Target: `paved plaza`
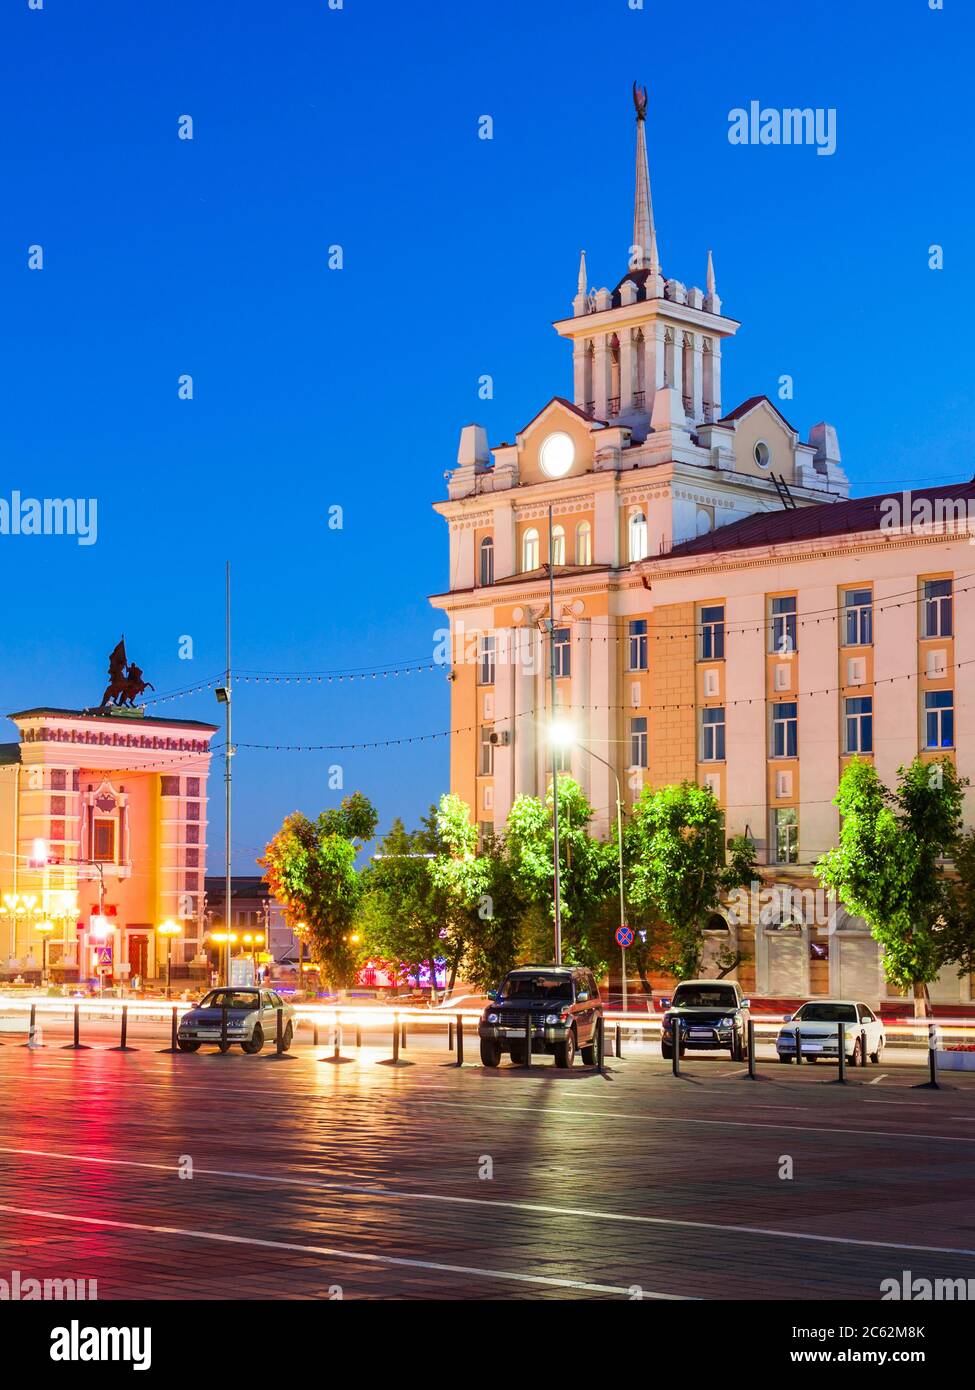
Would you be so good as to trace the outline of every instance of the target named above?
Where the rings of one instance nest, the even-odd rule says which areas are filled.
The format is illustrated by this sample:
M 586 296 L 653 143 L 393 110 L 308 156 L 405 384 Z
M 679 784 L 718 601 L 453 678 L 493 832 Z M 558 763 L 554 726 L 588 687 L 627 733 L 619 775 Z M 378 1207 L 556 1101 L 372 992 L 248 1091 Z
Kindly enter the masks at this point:
M 341 1064 L 323 1061 L 330 1048 L 298 1045 L 290 1061 L 205 1050 L 189 1056 L 159 1053 L 163 1038 L 138 1037 L 138 1051 L 114 1053 L 96 1036 L 90 1051 L 66 1052 L 54 1035 L 35 1051 L 6 1036 L 0 1049 L 0 1274 L 97 1280 L 98 1298 L 732 1298 L 877 1299 L 885 1277 L 975 1278 L 975 1236 L 969 1199 L 975 1174 L 975 1076 L 945 1075 L 942 1091 L 923 1090 L 924 1068 L 894 1063 L 851 1072 L 847 1086 L 835 1085 L 833 1068 L 763 1065 L 757 1082 L 725 1058 L 692 1058 L 678 1079 L 650 1048 L 608 1062 L 605 1076 L 581 1066 L 564 1073 L 543 1058 L 531 1069 L 482 1070 L 470 1035 L 464 1068 L 453 1066 L 444 1038 L 412 1035 L 401 1067 L 389 1067 L 389 1039 L 371 1036 Z

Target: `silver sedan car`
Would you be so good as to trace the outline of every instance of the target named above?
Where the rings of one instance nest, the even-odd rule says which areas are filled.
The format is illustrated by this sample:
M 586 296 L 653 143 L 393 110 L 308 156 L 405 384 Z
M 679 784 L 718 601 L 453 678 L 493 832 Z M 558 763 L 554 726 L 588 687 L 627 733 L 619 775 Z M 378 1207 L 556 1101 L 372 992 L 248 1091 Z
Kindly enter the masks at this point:
M 215 1042 L 222 1052 L 238 1042 L 245 1053 L 255 1054 L 261 1051 L 266 1041 L 275 1043 L 278 1010 L 282 1010 L 283 1042 L 284 1051 L 290 1048 L 294 1033 L 294 1010 L 274 990 L 243 987 L 212 989 L 202 1000 L 182 1016 L 178 1024 L 177 1045 L 181 1052 L 196 1052 L 203 1042 Z M 227 1017 L 226 1044 L 221 1041 L 224 1009 Z

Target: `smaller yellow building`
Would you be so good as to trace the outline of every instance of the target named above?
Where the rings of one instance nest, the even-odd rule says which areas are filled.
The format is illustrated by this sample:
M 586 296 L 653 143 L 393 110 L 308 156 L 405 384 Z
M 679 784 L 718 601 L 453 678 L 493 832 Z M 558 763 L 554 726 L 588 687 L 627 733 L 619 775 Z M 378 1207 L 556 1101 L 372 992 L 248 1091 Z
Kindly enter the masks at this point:
M 168 943 L 157 947 L 157 927 L 170 920 L 182 929 L 170 939 L 173 963 L 189 962 L 203 953 L 204 878 L 207 832 L 207 781 L 214 724 L 149 716 L 141 709 L 66 710 L 44 706 L 11 714 L 19 740 L 0 746 L 0 979 L 39 979 L 46 967 L 49 979 L 66 982 L 99 978 L 105 983 L 160 976 Z

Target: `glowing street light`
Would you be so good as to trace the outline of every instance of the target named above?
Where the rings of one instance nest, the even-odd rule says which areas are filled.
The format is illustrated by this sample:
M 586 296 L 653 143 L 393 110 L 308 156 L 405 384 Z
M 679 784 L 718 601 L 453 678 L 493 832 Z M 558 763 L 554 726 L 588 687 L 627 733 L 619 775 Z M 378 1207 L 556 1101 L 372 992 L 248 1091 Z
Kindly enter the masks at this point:
M 169 919 L 155 928 L 158 934 L 166 940 L 166 999 L 170 998 L 171 992 L 171 964 L 172 938 L 181 934 L 183 929 L 180 924 Z
M 576 747 L 587 756 L 599 762 L 610 770 L 615 780 L 617 795 L 616 803 L 617 817 L 619 897 L 620 909 L 620 928 L 626 927 L 622 819 L 622 801 L 620 780 L 615 768 L 610 762 L 579 741 L 572 726 L 566 722 L 556 720 L 551 723 L 548 730 L 548 738 L 553 747 L 561 749 Z M 625 1015 L 627 1009 L 626 948 L 621 945 L 622 987 L 622 1008 Z

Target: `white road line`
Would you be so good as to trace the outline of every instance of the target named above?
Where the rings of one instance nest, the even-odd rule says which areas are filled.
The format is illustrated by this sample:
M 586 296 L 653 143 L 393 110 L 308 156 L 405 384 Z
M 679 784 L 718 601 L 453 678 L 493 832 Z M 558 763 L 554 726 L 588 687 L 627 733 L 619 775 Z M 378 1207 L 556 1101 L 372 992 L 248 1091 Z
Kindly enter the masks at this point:
M 877 1085 L 880 1081 L 884 1079 L 887 1074 L 881 1074 L 867 1083 L 867 1084 L 872 1085 Z
M 704 1230 L 836 1245 L 975 1257 L 975 1249 L 933 1246 L 827 1235 L 724 1223 L 659 1217 L 500 1199 L 476 1198 L 392 1188 L 377 1184 L 330 1182 L 246 1171 L 209 1168 L 194 1165 L 193 1174 L 307 1189 L 324 1190 L 375 1197 L 512 1210 L 559 1217 L 576 1217 L 617 1223 Z M 70 1162 L 178 1173 L 179 1165 L 110 1158 L 0 1146 L 0 1153 L 56 1159 Z
M 0 1211 L 22 1216 L 112 1229 L 181 1237 L 304 1254 L 315 1254 L 331 1258 L 375 1265 L 418 1269 L 592 1293 L 605 1293 L 629 1297 L 632 1287 L 598 1284 L 552 1276 L 542 1276 L 384 1255 L 192 1229 L 101 1218 L 0 1204 Z M 681 1295 L 652 1292 L 641 1289 L 642 1298 L 671 1301 L 685 1301 Z

